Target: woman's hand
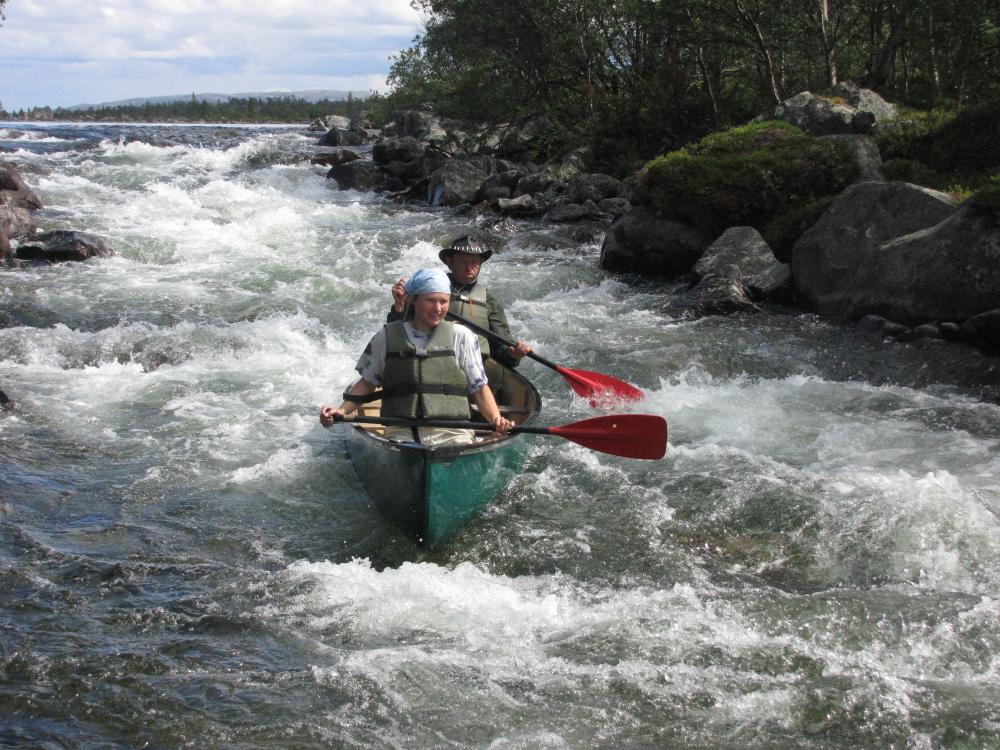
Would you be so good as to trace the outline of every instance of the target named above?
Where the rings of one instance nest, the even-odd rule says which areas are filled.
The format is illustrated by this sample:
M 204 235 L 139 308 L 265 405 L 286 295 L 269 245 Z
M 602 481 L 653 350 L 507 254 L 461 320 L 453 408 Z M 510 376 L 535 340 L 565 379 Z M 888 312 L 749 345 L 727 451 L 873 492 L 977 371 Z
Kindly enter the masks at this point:
M 510 431 L 515 426 L 514 422 L 500 415 L 498 415 L 491 423 L 494 429 L 494 433 L 498 435 L 502 435 Z
M 328 428 L 341 419 L 346 416 L 345 412 L 340 408 L 335 408 L 331 406 L 323 406 L 320 411 L 320 421 L 323 427 Z

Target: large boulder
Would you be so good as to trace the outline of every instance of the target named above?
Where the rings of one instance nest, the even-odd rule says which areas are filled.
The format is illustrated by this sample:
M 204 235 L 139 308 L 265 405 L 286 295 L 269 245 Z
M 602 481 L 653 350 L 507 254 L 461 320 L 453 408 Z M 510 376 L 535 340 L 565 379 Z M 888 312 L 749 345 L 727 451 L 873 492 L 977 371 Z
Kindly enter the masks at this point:
M 37 244 L 21 245 L 16 252 L 16 259 L 28 261 L 42 261 L 51 263 L 71 261 L 83 261 L 93 257 L 103 257 L 113 255 L 113 250 L 100 238 L 86 233 L 69 230 L 55 230 L 38 235 L 36 239 Z
M 318 146 L 334 147 L 341 146 L 359 146 L 363 145 L 366 135 L 364 131 L 334 127 L 329 130 L 321 137 L 317 143 Z
M 992 211 L 966 205 L 934 226 L 886 242 L 865 257 L 843 295 L 844 311 L 848 317 L 857 318 L 869 313 L 878 313 L 892 320 L 913 325 L 933 321 L 961 321 L 1000 308 L 1000 228 Z
M 738 269 L 738 279 L 753 297 L 764 298 L 774 296 L 790 285 L 791 270 L 788 264 L 779 262 L 766 242 L 757 230 L 751 227 L 730 227 L 711 244 L 692 269 L 699 276 L 704 277 L 711 274 L 732 276 L 730 269 Z
M 393 161 L 410 162 L 423 156 L 426 150 L 426 145 L 412 136 L 406 136 L 398 138 L 382 138 L 373 145 L 372 158 L 375 163 L 381 165 L 388 164 Z
M 866 182 L 852 185 L 835 200 L 812 228 L 806 231 L 793 246 L 792 271 L 795 288 L 804 303 L 825 314 L 859 318 L 875 309 L 858 312 L 855 289 L 866 284 L 865 278 L 873 272 L 872 262 L 877 262 L 879 249 L 884 243 L 935 225 L 954 214 L 957 209 L 949 196 L 920 186 L 898 182 L 884 183 Z
M 327 178 L 335 180 L 340 190 L 352 189 L 363 192 L 368 191 L 380 191 L 385 189 L 386 178 L 377 165 L 370 161 L 356 161 L 332 167 L 327 174 Z
M 430 175 L 427 191 L 427 202 L 433 206 L 454 206 L 473 202 L 479 188 L 489 176 L 481 163 L 468 160 L 451 159 Z
M 673 277 L 683 276 L 689 273 L 708 245 L 710 238 L 701 230 L 689 224 L 661 217 L 653 207 L 647 205 L 638 207 L 624 214 L 609 228 L 603 244 L 600 259 L 600 268 L 611 271 L 641 272 L 645 274 Z

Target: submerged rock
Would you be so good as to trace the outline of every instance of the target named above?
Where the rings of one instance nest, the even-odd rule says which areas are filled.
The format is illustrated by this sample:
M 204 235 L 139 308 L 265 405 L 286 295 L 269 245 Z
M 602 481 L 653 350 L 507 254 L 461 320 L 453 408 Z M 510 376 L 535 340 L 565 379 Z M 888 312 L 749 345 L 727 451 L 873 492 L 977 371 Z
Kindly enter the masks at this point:
M 50 262 L 84 261 L 90 258 L 110 256 L 115 253 L 102 238 L 86 233 L 69 230 L 55 230 L 38 235 L 36 241 L 41 244 L 23 245 L 16 250 L 16 257 L 21 260 Z

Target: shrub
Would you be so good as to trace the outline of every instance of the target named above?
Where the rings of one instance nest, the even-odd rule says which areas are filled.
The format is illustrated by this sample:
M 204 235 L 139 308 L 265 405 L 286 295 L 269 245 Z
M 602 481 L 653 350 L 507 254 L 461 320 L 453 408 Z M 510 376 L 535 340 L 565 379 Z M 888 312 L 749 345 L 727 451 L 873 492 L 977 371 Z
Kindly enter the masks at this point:
M 640 196 L 666 215 L 693 223 L 707 232 L 717 234 L 729 226 L 746 225 L 760 228 L 782 215 L 798 210 L 824 197 L 838 194 L 859 173 L 856 160 L 848 147 L 837 142 L 810 137 L 794 126 L 784 122 L 762 122 L 710 135 L 692 146 L 663 155 L 649 163 L 641 178 Z

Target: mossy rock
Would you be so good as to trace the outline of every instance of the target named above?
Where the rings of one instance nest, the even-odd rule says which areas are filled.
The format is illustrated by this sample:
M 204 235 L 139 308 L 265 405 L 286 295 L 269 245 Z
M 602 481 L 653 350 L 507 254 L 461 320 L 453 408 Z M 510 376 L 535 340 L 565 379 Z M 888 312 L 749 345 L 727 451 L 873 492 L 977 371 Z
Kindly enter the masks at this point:
M 987 186 L 975 192 L 968 200 L 969 204 L 982 208 L 989 209 L 997 220 L 1000 221 L 1000 175 L 994 175 Z
M 789 123 L 766 121 L 714 134 L 687 148 L 669 153 L 650 162 L 641 177 L 639 194 L 666 216 L 693 223 L 704 231 L 716 234 L 731 226 L 748 225 L 759 229 L 783 214 L 810 204 L 825 196 L 836 195 L 848 185 L 858 173 L 859 168 L 849 148 L 843 144 L 809 136 Z

